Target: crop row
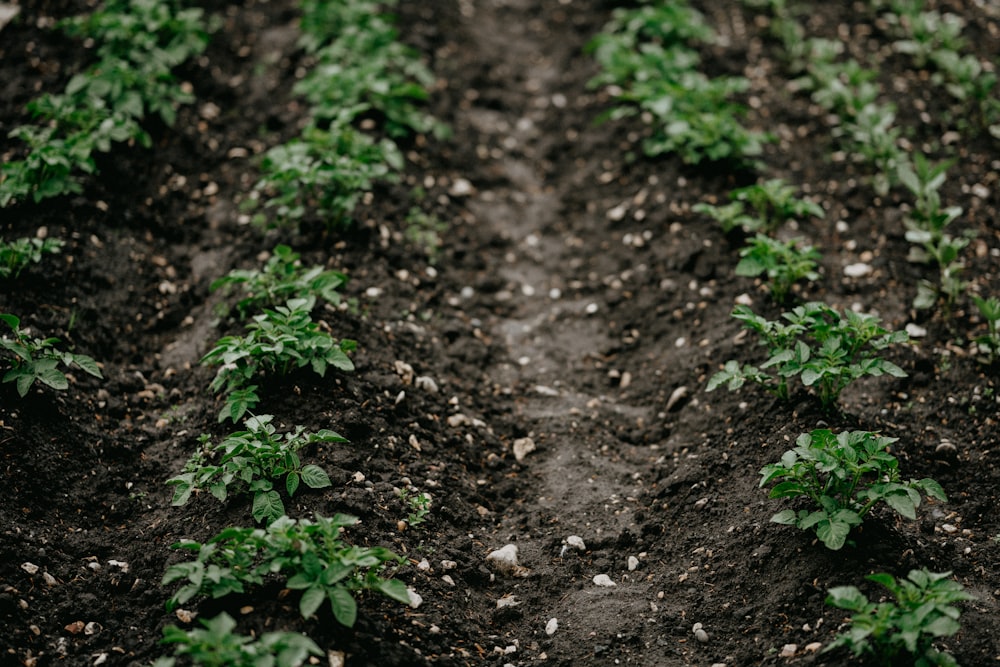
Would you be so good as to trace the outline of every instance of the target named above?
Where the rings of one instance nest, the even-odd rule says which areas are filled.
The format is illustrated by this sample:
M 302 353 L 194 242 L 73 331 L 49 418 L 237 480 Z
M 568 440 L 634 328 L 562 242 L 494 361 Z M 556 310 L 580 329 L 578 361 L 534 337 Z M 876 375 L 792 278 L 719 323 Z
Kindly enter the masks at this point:
M 784 0 L 745 0 L 748 7 L 768 12 L 771 35 L 783 46 L 787 68 L 797 88 L 835 119 L 834 134 L 843 151 L 859 164 L 868 165 L 873 192 L 883 196 L 900 185 L 913 197 L 904 217 L 906 238 L 912 245 L 907 261 L 927 265 L 938 277 L 920 281 L 912 306 L 917 309 L 941 308 L 942 317 L 949 318 L 955 304 L 972 286 L 961 278 L 962 252 L 970 238 L 950 233 L 949 225 L 961 216 L 962 208 L 943 205 L 939 193 L 952 160 L 933 163 L 895 123 L 895 106 L 882 100 L 876 64 L 870 69 L 853 59 L 843 60 L 844 44 L 834 40 L 809 38 Z M 617 103 L 608 116 L 620 118 L 640 113 L 648 128 L 643 152 L 652 157 L 669 151 L 688 164 L 722 160 L 759 172 L 763 161 L 751 160 L 771 137 L 745 129 L 738 121 L 744 109 L 728 97 L 750 86 L 744 78 L 710 79 L 695 69 L 700 62 L 690 43 L 710 43 L 714 37 L 700 13 L 680 1 L 619 10 L 590 48 L 603 70 L 593 84 L 606 86 Z M 760 471 L 760 487 L 770 486 L 770 498 L 803 500 L 807 508 L 780 510 L 771 521 L 812 531 L 827 548 L 836 550 L 853 543 L 849 536 L 876 504 L 883 503 L 902 516 L 914 520 L 923 495 L 945 503 L 945 492 L 934 479 L 904 479 L 892 451 L 898 439 L 867 431 L 815 430 L 800 435 L 794 447 Z M 893 346 L 910 342 L 908 333 L 884 330 L 875 315 L 837 310 L 819 301 L 794 306 L 772 322 L 740 304 L 731 314 L 767 348 L 767 358 L 757 365 L 730 360 L 708 380 L 708 392 L 725 385 L 731 392 L 753 383 L 784 401 L 792 397 L 790 381 L 797 377 L 827 410 L 835 410 L 842 390 L 864 376 L 906 376 L 905 370 L 879 355 Z M 886 587 L 895 601 L 872 603 L 854 586 L 831 588 L 826 603 L 853 612 L 849 628 L 824 650 L 848 647 L 855 655 L 872 654 L 887 664 L 907 654 L 919 664 L 953 665 L 953 657 L 934 648 L 934 641 L 959 631 L 957 602 L 973 598 L 946 574 L 922 570 L 912 570 L 905 580 L 881 573 L 868 578 Z M 817 204 L 795 196 L 796 188 L 777 178 L 730 191 L 728 204 L 698 203 L 693 210 L 719 221 L 728 238 L 744 238 L 735 274 L 750 277 L 764 276 L 773 302 L 781 305 L 797 298 L 797 282 L 820 280 L 820 252 L 800 237 L 785 240 L 782 227 L 810 218 L 823 219 L 824 211 Z M 914 67 L 932 69 L 931 83 L 943 87 L 956 103 L 944 118 L 966 135 L 1000 137 L 1000 108 L 995 77 L 972 55 L 963 55 L 962 20 L 954 15 L 925 10 L 919 0 L 891 0 L 872 4 L 891 28 L 895 51 L 912 56 Z M 983 363 L 994 363 L 1000 350 L 997 334 L 1000 300 L 971 293 L 970 298 L 987 324 L 987 333 L 972 341 Z M 694 117 L 714 94 L 714 103 L 701 119 L 720 132 L 710 134 Z
M 339 291 L 348 276 L 321 266 L 305 267 L 290 246 L 277 245 L 262 269 L 237 269 L 213 282 L 210 289 L 238 292 L 231 310 L 222 314 L 222 321 L 242 328 L 244 333 L 222 336 L 200 362 L 218 370 L 208 390 L 223 395 L 219 421 L 243 422 L 245 428 L 215 442 L 205 434 L 181 473 L 166 482 L 174 488 L 172 505 L 184 505 L 202 491 L 223 502 L 234 496 L 250 495 L 250 515 L 262 528 L 229 527 L 203 544 L 185 539 L 173 546 L 193 558 L 168 567 L 162 585 L 181 584 L 166 606 L 173 611 L 197 596 L 217 598 L 261 584 L 265 578 L 282 577 L 286 588 L 301 591 L 299 613 L 309 619 L 327 602 L 337 622 L 352 627 L 357 616 L 356 593 L 369 589 L 409 605 L 413 598 L 403 582 L 383 575 L 405 561 L 388 549 L 351 546 L 342 541 L 342 531 L 358 521 L 347 515 L 294 520 L 287 516 L 281 490 L 290 498 L 303 486 L 316 490 L 332 485 L 322 467 L 302 463 L 301 450 L 311 446 L 347 442 L 333 431 L 306 432 L 302 425 L 280 433 L 272 415 L 259 413 L 258 383 L 304 367 L 323 377 L 329 368 L 350 372 L 355 341 L 333 337 L 329 323 L 312 319 L 319 306 L 334 313 L 345 307 Z M 327 227 L 347 225 L 360 196 L 404 166 L 396 141 L 418 132 L 446 133 L 444 127 L 420 109 L 432 77 L 413 51 L 401 45 L 384 4 L 361 0 L 339 3 L 303 0 L 300 48 L 314 65 L 294 90 L 310 103 L 309 117 L 299 136 L 268 151 L 260 162 L 261 178 L 243 204 L 262 207 L 255 219 L 275 226 L 319 219 Z M 206 48 L 210 24 L 199 10 L 181 9 L 169 0 L 109 0 L 98 12 L 59 23 L 68 34 L 95 43 L 99 62 L 70 81 L 63 96 L 44 95 L 27 108 L 46 125 L 20 127 L 12 133 L 28 143 L 28 157 L 6 164 L 0 187 L 0 206 L 83 191 L 80 175 L 95 172 L 93 150 L 109 151 L 113 142 L 137 142 L 149 148 L 151 136 L 138 124 L 148 112 L 158 114 L 166 125 L 174 123 L 177 105 L 195 100 L 173 77 L 172 68 Z M 172 666 L 180 655 L 198 665 L 274 664 L 290 667 L 322 652 L 313 641 L 298 633 L 269 633 L 257 638 L 233 635 L 234 620 L 223 613 L 193 629 L 165 628 L 163 642 L 175 645 L 174 656 L 158 659 L 157 667 Z M 62 351 L 56 338 L 35 339 L 14 314 L 0 315 L 12 333 L 0 339 L 9 367 L 2 381 L 13 382 L 22 398 L 36 381 L 61 391 L 70 385 L 65 371 L 75 367 L 100 379 L 100 365 L 89 356 Z M 0 278 L 12 278 L 64 246 L 58 239 L 24 239 L 0 244 Z M 431 506 L 428 494 L 404 494 L 413 526 L 424 520 Z

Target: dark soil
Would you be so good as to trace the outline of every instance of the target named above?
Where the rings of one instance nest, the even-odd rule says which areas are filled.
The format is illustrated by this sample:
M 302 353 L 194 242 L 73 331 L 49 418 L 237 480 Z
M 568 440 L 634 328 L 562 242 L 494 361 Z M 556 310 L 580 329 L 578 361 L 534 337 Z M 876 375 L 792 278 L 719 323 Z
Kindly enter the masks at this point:
M 262 232 L 241 222 L 236 203 L 255 179 L 253 156 L 293 133 L 304 109 L 290 92 L 298 63 L 295 2 L 206 3 L 224 21 L 204 57 L 181 72 L 199 98 L 171 128 L 154 128 L 154 149 L 116 147 L 82 196 L 0 210 L 4 240 L 46 232 L 68 242 L 64 250 L 4 285 L 0 306 L 32 328 L 102 362 L 104 381 L 77 373 L 68 391 L 35 390 L 22 400 L 9 383 L 0 387 L 0 664 L 145 665 L 169 650 L 157 644 L 164 626 L 181 622 L 163 606 L 175 589 L 159 585 L 179 539 L 206 540 L 227 526 L 251 523 L 245 498 L 221 504 L 205 494 L 176 509 L 164 480 L 179 473 L 202 433 L 227 434 L 208 386 L 215 371 L 197 363 L 216 339 L 239 328 L 215 314 L 222 297 L 207 286 L 230 269 L 257 267 L 276 242 L 290 243 L 306 262 L 346 271 L 355 308 L 317 310 L 337 336 L 357 339 L 356 372 L 269 380 L 261 407 L 283 425 L 335 429 L 351 444 L 316 448 L 305 456 L 331 473 L 333 488 L 298 493 L 286 507 L 293 517 L 346 512 L 364 520 L 344 535 L 353 544 L 388 546 L 410 561 L 397 574 L 424 598 L 418 609 L 364 595 L 354 629 L 339 628 L 326 608 L 306 622 L 297 614 L 297 597 L 274 586 L 187 607 L 205 618 L 224 609 L 239 619 L 239 632 L 304 631 L 326 650 L 344 652 L 348 665 L 849 665 L 849 655 L 810 650 L 833 639 L 846 615 L 823 604 L 827 588 L 851 583 L 878 597 L 869 572 L 950 571 L 978 599 L 963 604 L 962 632 L 939 643 L 967 667 L 1000 661 L 1000 488 L 997 369 L 977 362 L 968 341 L 986 329 L 963 302 L 950 315 L 910 311 L 916 281 L 930 270 L 908 262 L 901 218 L 905 192 L 875 197 L 862 166 L 830 158 L 840 149 L 823 114 L 793 89 L 764 21 L 730 1 L 697 2 L 723 40 L 701 54 L 710 74 L 737 73 L 751 78 L 749 125 L 776 133 L 760 174 L 797 184 L 828 213 L 796 231 L 823 251 L 823 277 L 794 296 L 878 313 L 891 329 L 919 323 L 928 334 L 888 354 L 910 377 L 859 381 L 829 415 L 805 392 L 782 403 L 757 390 L 703 392 L 707 379 L 724 361 L 760 359 L 729 314 L 738 296 L 771 318 L 781 312 L 758 283 L 733 275 L 741 243 L 689 207 L 754 180 L 754 174 L 718 164 L 694 170 L 671 158 L 630 160 L 645 130 L 639 121 L 594 124 L 609 99 L 586 85 L 597 69 L 582 47 L 608 20 L 614 3 L 591 0 L 469 0 L 400 3 L 400 34 L 423 53 L 438 78 L 430 109 L 454 130 L 451 139 L 413 141 L 403 183 L 378 187 L 349 232 Z M 855 535 L 857 545 L 832 553 L 806 533 L 768 522 L 783 505 L 758 488 L 760 467 L 776 460 L 797 434 L 821 426 L 879 431 L 894 438 L 904 477 L 934 477 L 951 501 L 923 505 L 914 523 L 880 510 Z M 942 148 L 947 96 L 891 49 L 867 3 L 821 3 L 804 17 L 811 35 L 848 37 L 858 55 L 881 53 L 883 90 L 892 90 L 911 143 L 939 156 L 957 155 L 942 200 L 966 209 L 956 226 L 976 233 L 964 272 L 982 295 L 1000 295 L 998 145 L 983 133 Z M 84 3 L 24 1 L 19 18 L 0 31 L 0 136 L 27 120 L 23 104 L 41 91 L 58 91 L 90 55 L 49 28 L 50 20 L 85 10 Z M 1000 51 L 1000 17 L 991 3 L 932 3 L 965 16 L 973 52 L 988 60 Z M 417 203 L 449 226 L 435 263 L 405 236 L 407 210 Z M 394 491 L 408 485 L 433 496 L 426 523 L 403 530 L 408 509 Z M 525 577 L 494 574 L 485 556 L 508 543 L 517 544 Z M 416 384 L 397 361 L 434 380 L 438 392 Z M 843 268 L 859 261 L 872 265 L 870 275 L 848 279 Z M 537 448 L 518 462 L 512 446 L 529 437 Z M 596 574 L 608 574 L 617 587 L 594 586 Z M 564 545 L 571 534 L 586 541 L 583 551 Z M 694 623 L 708 631 L 708 642 L 696 641 Z M 20 148 L 4 138 L 5 160 Z

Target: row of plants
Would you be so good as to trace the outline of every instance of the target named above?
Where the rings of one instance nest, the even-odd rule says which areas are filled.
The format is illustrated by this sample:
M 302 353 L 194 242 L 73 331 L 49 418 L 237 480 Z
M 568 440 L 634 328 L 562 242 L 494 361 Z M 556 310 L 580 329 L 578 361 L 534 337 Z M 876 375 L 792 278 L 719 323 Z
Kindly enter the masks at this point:
M 747 0 L 746 5 L 770 9 L 772 33 L 783 43 L 792 74 L 805 73 L 796 83 L 838 121 L 834 133 L 857 161 L 871 165 L 873 190 L 883 196 L 895 185 L 904 185 L 914 200 L 904 219 L 911 261 L 936 267 L 939 280 L 921 280 L 913 306 L 923 310 L 941 304 L 947 316 L 955 300 L 970 286 L 958 277 L 963 265 L 958 255 L 970 239 L 949 234 L 946 227 L 963 213 L 959 207 L 943 207 L 939 193 L 950 161 L 935 164 L 918 151 L 912 158 L 901 146 L 902 129 L 894 126 L 896 107 L 879 101 L 878 72 L 850 59 L 838 62 L 844 44 L 831 40 L 807 39 L 783 0 Z M 849 536 L 880 503 L 912 521 L 924 497 L 945 503 L 948 497 L 935 479 L 904 479 L 892 451 L 898 439 L 872 432 L 817 429 L 799 436 L 794 447 L 760 470 L 760 487 L 770 486 L 769 497 L 805 501 L 806 508 L 781 510 L 771 520 L 813 532 L 826 547 L 835 551 L 853 543 Z M 767 359 L 757 365 L 730 360 L 708 380 L 707 392 L 723 386 L 734 392 L 748 383 L 758 385 L 782 401 L 792 397 L 791 379 L 798 378 L 827 411 L 835 409 L 842 392 L 862 376 L 906 376 L 904 369 L 879 355 L 894 345 L 910 343 L 908 333 L 883 329 L 877 316 L 846 310 L 841 313 L 823 302 L 808 302 L 784 312 L 778 320 L 769 320 L 741 304 L 731 314 L 767 348 Z M 700 64 L 684 43 L 710 36 L 699 16 L 682 3 L 654 4 L 619 11 L 592 48 L 604 71 L 595 81 L 627 104 L 609 112 L 617 119 L 642 110 L 654 124 L 654 137 L 643 145 L 648 156 L 671 151 L 687 164 L 745 156 L 729 148 L 701 154 L 676 138 L 690 127 L 677 112 L 676 94 L 664 92 L 672 83 L 704 77 L 700 73 L 678 76 Z M 953 603 L 972 599 L 950 574 L 913 569 L 904 580 L 882 572 L 867 578 L 886 587 L 894 600 L 872 603 L 854 586 L 831 588 L 826 603 L 853 613 L 848 628 L 823 650 L 847 647 L 857 656 L 869 654 L 889 665 L 906 655 L 921 665 L 955 665 L 954 657 L 934 647 L 934 640 L 958 633 L 960 611 Z M 819 281 L 819 252 L 801 238 L 783 239 L 781 228 L 786 222 L 825 217 L 819 205 L 796 197 L 795 188 L 776 178 L 730 192 L 728 204 L 699 204 L 693 209 L 718 221 L 729 238 L 745 238 L 735 274 L 750 277 L 765 276 L 774 302 L 788 303 L 798 280 Z M 974 103 L 980 127 L 996 134 L 994 79 L 975 66 L 975 58 L 958 56 L 960 20 L 917 8 L 923 3 L 896 0 L 888 23 L 899 29 L 896 51 L 913 54 L 915 66 L 935 65 L 936 78 L 957 100 Z M 987 362 L 996 360 L 996 333 L 1000 302 L 973 294 L 971 298 L 988 324 L 988 333 L 974 342 L 987 352 Z M 745 130 L 732 124 L 713 144 L 746 145 Z M 731 114 L 732 106 L 719 100 L 712 112 Z M 661 134 L 675 139 L 672 143 L 655 138 Z
M 272 415 L 255 413 L 260 404 L 259 385 L 304 368 L 323 378 L 330 368 L 350 373 L 355 340 L 334 338 L 329 322 L 312 318 L 320 305 L 331 314 L 346 306 L 339 290 L 348 281 L 345 274 L 318 266 L 306 267 L 290 246 L 278 244 L 261 269 L 235 270 L 213 282 L 210 288 L 235 295 L 235 304 L 220 314 L 224 320 L 243 324 L 244 334 L 221 337 L 201 360 L 201 365 L 218 368 L 208 390 L 223 396 L 218 421 L 243 422 L 244 428 L 216 442 L 205 434 L 181 473 L 166 482 L 174 488 L 172 504 L 179 507 L 204 491 L 220 501 L 248 495 L 251 516 L 262 528 L 230 527 L 203 543 L 185 539 L 173 546 L 194 558 L 169 566 L 162 584 L 181 584 L 167 604 L 170 610 L 201 596 L 217 599 L 279 578 L 287 589 L 300 592 L 298 610 L 303 619 L 313 618 L 326 602 L 336 622 L 351 628 L 357 619 L 357 593 L 370 590 L 407 605 L 412 599 L 405 583 L 386 575 L 405 561 L 387 548 L 351 546 L 342 541 L 342 531 L 359 521 L 348 515 L 295 520 L 288 516 L 281 492 L 291 499 L 302 486 L 318 490 L 332 485 L 329 475 L 317 465 L 302 463 L 302 452 L 313 446 L 348 442 L 330 429 L 307 433 L 301 425 L 280 433 Z M 403 167 L 402 153 L 395 141 L 417 132 L 444 133 L 441 126 L 419 108 L 433 79 L 412 51 L 398 42 L 391 16 L 382 11 L 385 4 L 361 0 L 339 3 L 303 0 L 300 47 L 315 64 L 293 89 L 310 103 L 307 122 L 297 137 L 266 152 L 260 164 L 261 177 L 243 207 L 258 208 L 255 223 L 281 226 L 317 220 L 329 228 L 347 226 L 359 198 Z M 155 667 L 170 667 L 182 656 L 197 664 L 294 666 L 323 653 L 313 641 L 298 633 L 269 633 L 257 638 L 234 635 L 234 619 L 222 613 L 187 631 L 173 626 L 164 629 L 164 642 L 176 645 L 174 656 L 161 658 Z M 408 500 L 411 526 L 423 522 L 430 507 L 430 496 L 419 494 Z
M 355 207 L 377 182 L 394 180 L 404 166 L 399 142 L 419 132 L 445 136 L 447 129 L 421 108 L 435 79 L 414 51 L 400 42 L 391 16 L 382 9 L 395 3 L 358 0 L 331 3 L 318 0 L 303 0 L 300 46 L 313 64 L 294 88 L 294 93 L 303 97 L 309 105 L 309 116 L 298 136 L 267 151 L 260 164 L 261 177 L 242 204 L 244 210 L 254 210 L 253 221 L 266 226 L 293 226 L 303 222 L 318 222 L 329 229 L 350 225 Z
M 16 127 L 8 135 L 26 144 L 26 156 L 5 162 L 0 173 L 0 208 L 30 199 L 36 201 L 82 191 L 84 175 L 97 173 L 96 153 L 108 153 L 115 144 L 125 143 L 151 147 L 153 139 L 143 124 L 149 116 L 156 116 L 168 127 L 176 121 L 177 107 L 195 100 L 189 89 L 174 77 L 173 69 L 204 51 L 215 23 L 206 20 L 200 8 L 182 8 L 173 0 L 109 0 L 99 9 L 87 15 L 61 20 L 56 26 L 66 35 L 94 47 L 95 63 L 69 80 L 61 94 L 44 94 L 27 104 L 27 111 L 37 123 Z

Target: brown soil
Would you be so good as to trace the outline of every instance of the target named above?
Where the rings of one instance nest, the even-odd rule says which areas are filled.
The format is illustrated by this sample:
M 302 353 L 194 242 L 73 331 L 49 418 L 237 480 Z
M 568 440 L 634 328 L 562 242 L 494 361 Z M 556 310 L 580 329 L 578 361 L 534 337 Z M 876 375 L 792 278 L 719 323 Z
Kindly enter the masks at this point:
M 378 188 L 348 233 L 263 232 L 239 223 L 236 202 L 254 179 L 253 155 L 292 133 L 303 111 L 289 91 L 298 60 L 294 2 L 207 4 L 225 20 L 204 58 L 182 70 L 199 100 L 170 128 L 154 128 L 154 149 L 120 147 L 104 158 L 85 195 L 0 210 L 4 240 L 46 231 L 68 242 L 62 254 L 29 269 L 0 293 L 0 310 L 102 362 L 105 380 L 77 374 L 68 392 L 37 390 L 20 400 L 11 384 L 0 385 L 0 664 L 145 665 L 168 650 L 158 644 L 163 626 L 180 622 L 163 607 L 174 590 L 159 584 L 179 539 L 206 540 L 227 526 L 252 522 L 242 498 L 220 504 L 205 494 L 182 508 L 171 507 L 166 479 L 178 473 L 202 434 L 225 435 L 200 357 L 236 324 L 218 321 L 211 282 L 233 268 L 259 267 L 261 253 L 284 241 L 315 263 L 347 272 L 356 309 L 321 311 L 336 335 L 359 340 L 355 373 L 277 378 L 264 386 L 263 405 L 282 424 L 337 430 L 351 442 L 306 453 L 335 480 L 329 490 L 301 492 L 286 506 L 293 517 L 346 512 L 364 520 L 344 536 L 355 544 L 389 546 L 410 561 L 397 574 L 424 598 L 418 609 L 365 595 L 354 629 L 339 628 L 326 608 L 306 622 L 277 585 L 187 606 L 205 618 L 226 609 L 244 633 L 286 629 L 305 632 L 326 650 L 345 652 L 348 665 L 835 665 L 852 663 L 845 653 L 816 654 L 805 646 L 832 641 L 845 615 L 823 604 L 827 588 L 853 583 L 878 596 L 866 573 L 948 569 L 978 599 L 963 605 L 963 631 L 939 643 L 967 667 L 1000 661 L 997 368 L 976 362 L 968 341 L 985 330 L 964 302 L 948 318 L 909 310 L 916 282 L 928 269 L 908 262 L 901 218 L 905 192 L 875 197 L 860 165 L 829 159 L 839 148 L 822 113 L 793 90 L 763 21 L 731 1 L 697 2 L 723 40 L 702 55 L 710 74 L 741 73 L 751 78 L 749 124 L 782 137 L 767 149 L 761 174 L 800 185 L 828 214 L 796 231 L 823 251 L 823 277 L 794 296 L 877 312 L 892 329 L 917 322 L 928 335 L 888 354 L 910 377 L 859 381 L 829 415 L 804 391 L 781 403 L 754 389 L 705 394 L 705 381 L 727 358 L 760 359 L 728 313 L 742 294 L 770 318 L 780 313 L 758 283 L 732 274 L 741 242 L 689 208 L 755 177 L 719 164 L 694 170 L 671 158 L 629 160 L 643 133 L 641 122 L 594 124 L 609 100 L 586 85 L 597 69 L 582 48 L 609 18 L 613 3 L 591 0 L 485 0 L 400 3 L 400 30 L 440 78 L 430 104 L 454 136 L 410 145 L 405 182 Z M 831 552 L 804 532 L 768 522 L 783 505 L 758 488 L 760 467 L 776 460 L 797 435 L 825 423 L 835 429 L 878 430 L 894 438 L 904 477 L 934 477 L 951 500 L 922 506 L 915 523 L 878 510 L 843 551 Z M 914 145 L 960 158 L 941 194 L 966 210 L 956 226 L 975 232 L 965 271 L 982 295 L 999 294 L 997 144 L 982 134 L 941 149 L 946 96 L 895 54 L 866 3 L 825 3 L 807 18 L 810 35 L 851 35 L 857 53 L 886 54 L 881 75 Z M 25 2 L 19 18 L 0 32 L 0 137 L 27 119 L 22 107 L 38 91 L 58 91 L 89 56 L 46 27 L 47 20 L 83 11 L 82 2 Z M 989 3 L 935 2 L 966 17 L 971 46 L 984 59 L 1000 51 L 998 12 Z M 449 226 L 435 263 L 403 234 L 417 184 L 428 190 L 422 206 Z M 427 523 L 401 531 L 408 509 L 393 490 L 408 485 L 434 496 Z M 492 573 L 485 555 L 509 542 L 518 546 L 526 577 Z M 398 360 L 435 381 L 436 393 L 396 372 Z M 863 260 L 874 270 L 862 278 L 845 278 L 843 267 Z M 512 445 L 530 437 L 537 448 L 518 462 Z M 92 634 L 67 630 L 76 621 L 99 623 Z M 565 548 L 570 535 L 582 536 L 587 549 Z M 594 586 L 596 574 L 610 575 L 615 588 Z M 708 631 L 707 643 L 695 640 L 694 623 Z M 456 195 L 459 178 L 474 188 Z M 3 156 L 18 148 L 4 138 Z

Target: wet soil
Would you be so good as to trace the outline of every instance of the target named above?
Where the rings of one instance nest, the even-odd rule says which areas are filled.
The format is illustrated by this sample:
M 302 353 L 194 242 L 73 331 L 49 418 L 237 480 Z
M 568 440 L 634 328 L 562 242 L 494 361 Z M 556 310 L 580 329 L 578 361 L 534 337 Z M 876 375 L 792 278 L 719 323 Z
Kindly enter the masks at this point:
M 633 159 L 645 129 L 640 120 L 594 123 L 610 103 L 606 93 L 586 86 L 597 67 L 583 49 L 616 5 L 598 0 L 468 0 L 399 4 L 400 35 L 423 54 L 438 78 L 429 109 L 452 128 L 451 138 L 412 140 L 403 181 L 377 187 L 348 231 L 262 231 L 243 223 L 237 205 L 255 179 L 254 156 L 292 134 L 304 111 L 290 91 L 300 62 L 294 2 L 205 3 L 223 22 L 204 57 L 181 69 L 198 99 L 171 128 L 154 128 L 154 148 L 117 147 L 83 195 L 0 210 L 3 239 L 46 233 L 67 241 L 63 251 L 2 286 L 0 310 L 102 362 L 104 381 L 76 373 L 68 391 L 38 390 L 21 399 L 10 384 L 0 386 L 0 664 L 145 665 L 168 651 L 158 643 L 164 626 L 182 622 L 163 605 L 175 590 L 159 583 L 179 539 L 207 540 L 226 526 L 251 524 L 247 503 L 202 497 L 173 508 L 165 480 L 179 473 L 201 434 L 226 435 L 201 355 L 238 325 L 217 315 L 224 298 L 208 285 L 232 268 L 257 268 L 277 242 L 290 244 L 304 260 L 346 272 L 349 307 L 316 310 L 336 336 L 358 340 L 354 373 L 296 374 L 267 381 L 262 404 L 279 424 L 334 429 L 351 442 L 307 450 L 306 459 L 330 472 L 332 488 L 297 493 L 285 506 L 294 518 L 346 512 L 363 520 L 344 534 L 352 544 L 388 546 L 408 559 L 397 575 L 421 595 L 419 608 L 363 595 L 355 628 L 340 628 L 326 608 L 309 621 L 298 617 L 296 597 L 276 585 L 186 607 L 205 618 L 225 609 L 239 620 L 240 633 L 300 630 L 351 665 L 857 665 L 844 653 L 818 653 L 841 629 L 844 614 L 823 604 L 827 588 L 851 584 L 880 595 L 863 577 L 871 572 L 950 571 L 977 599 L 963 604 L 963 631 L 939 643 L 966 666 L 1000 661 L 997 367 L 979 363 L 968 341 L 986 330 L 965 302 L 945 315 L 911 310 L 916 283 L 929 269 L 908 262 L 902 223 L 906 192 L 875 196 L 863 166 L 844 159 L 826 116 L 793 88 L 764 18 L 728 1 L 697 2 L 721 40 L 701 52 L 708 74 L 739 73 L 750 78 L 748 125 L 777 134 L 762 159 L 762 177 L 783 178 L 825 208 L 826 216 L 793 229 L 823 251 L 823 276 L 793 296 L 876 313 L 894 330 L 916 324 L 927 333 L 887 355 L 910 374 L 906 379 L 867 379 L 849 388 L 831 413 L 802 390 L 783 402 L 755 390 L 705 392 L 706 379 L 728 359 L 759 360 L 756 347 L 729 315 L 737 301 L 772 318 L 781 312 L 758 282 L 733 275 L 742 242 L 690 208 L 755 180 L 755 174 L 722 164 L 692 169 L 673 158 Z M 768 521 L 783 506 L 758 488 L 760 467 L 777 460 L 799 433 L 819 427 L 877 430 L 900 439 L 894 449 L 905 477 L 935 477 L 950 501 L 923 505 L 912 523 L 879 509 L 854 536 L 857 545 L 832 553 L 806 533 Z M 983 132 L 942 142 L 948 99 L 892 48 L 874 12 L 864 4 L 825 4 L 802 16 L 811 36 L 844 37 L 862 58 L 881 54 L 881 84 L 892 93 L 911 144 L 938 156 L 957 156 L 941 198 L 966 210 L 956 225 L 973 233 L 965 274 L 981 295 L 1000 294 L 996 142 Z M 36 93 L 57 90 L 88 60 L 88 51 L 51 31 L 51 19 L 83 11 L 83 2 L 24 2 L 19 18 L 0 31 L 0 136 L 27 120 L 23 106 Z M 935 3 L 966 18 L 972 51 L 985 58 L 1000 49 L 998 12 L 989 3 Z M 432 257 L 406 234 L 406 215 L 416 205 L 447 225 L 441 250 Z M 408 487 L 434 498 L 426 523 L 406 527 L 407 507 L 395 490 Z M 520 577 L 489 568 L 485 556 L 508 543 L 519 547 Z M 869 264 L 869 274 L 848 278 L 844 266 Z M 4 160 L 19 148 L 2 139 Z

